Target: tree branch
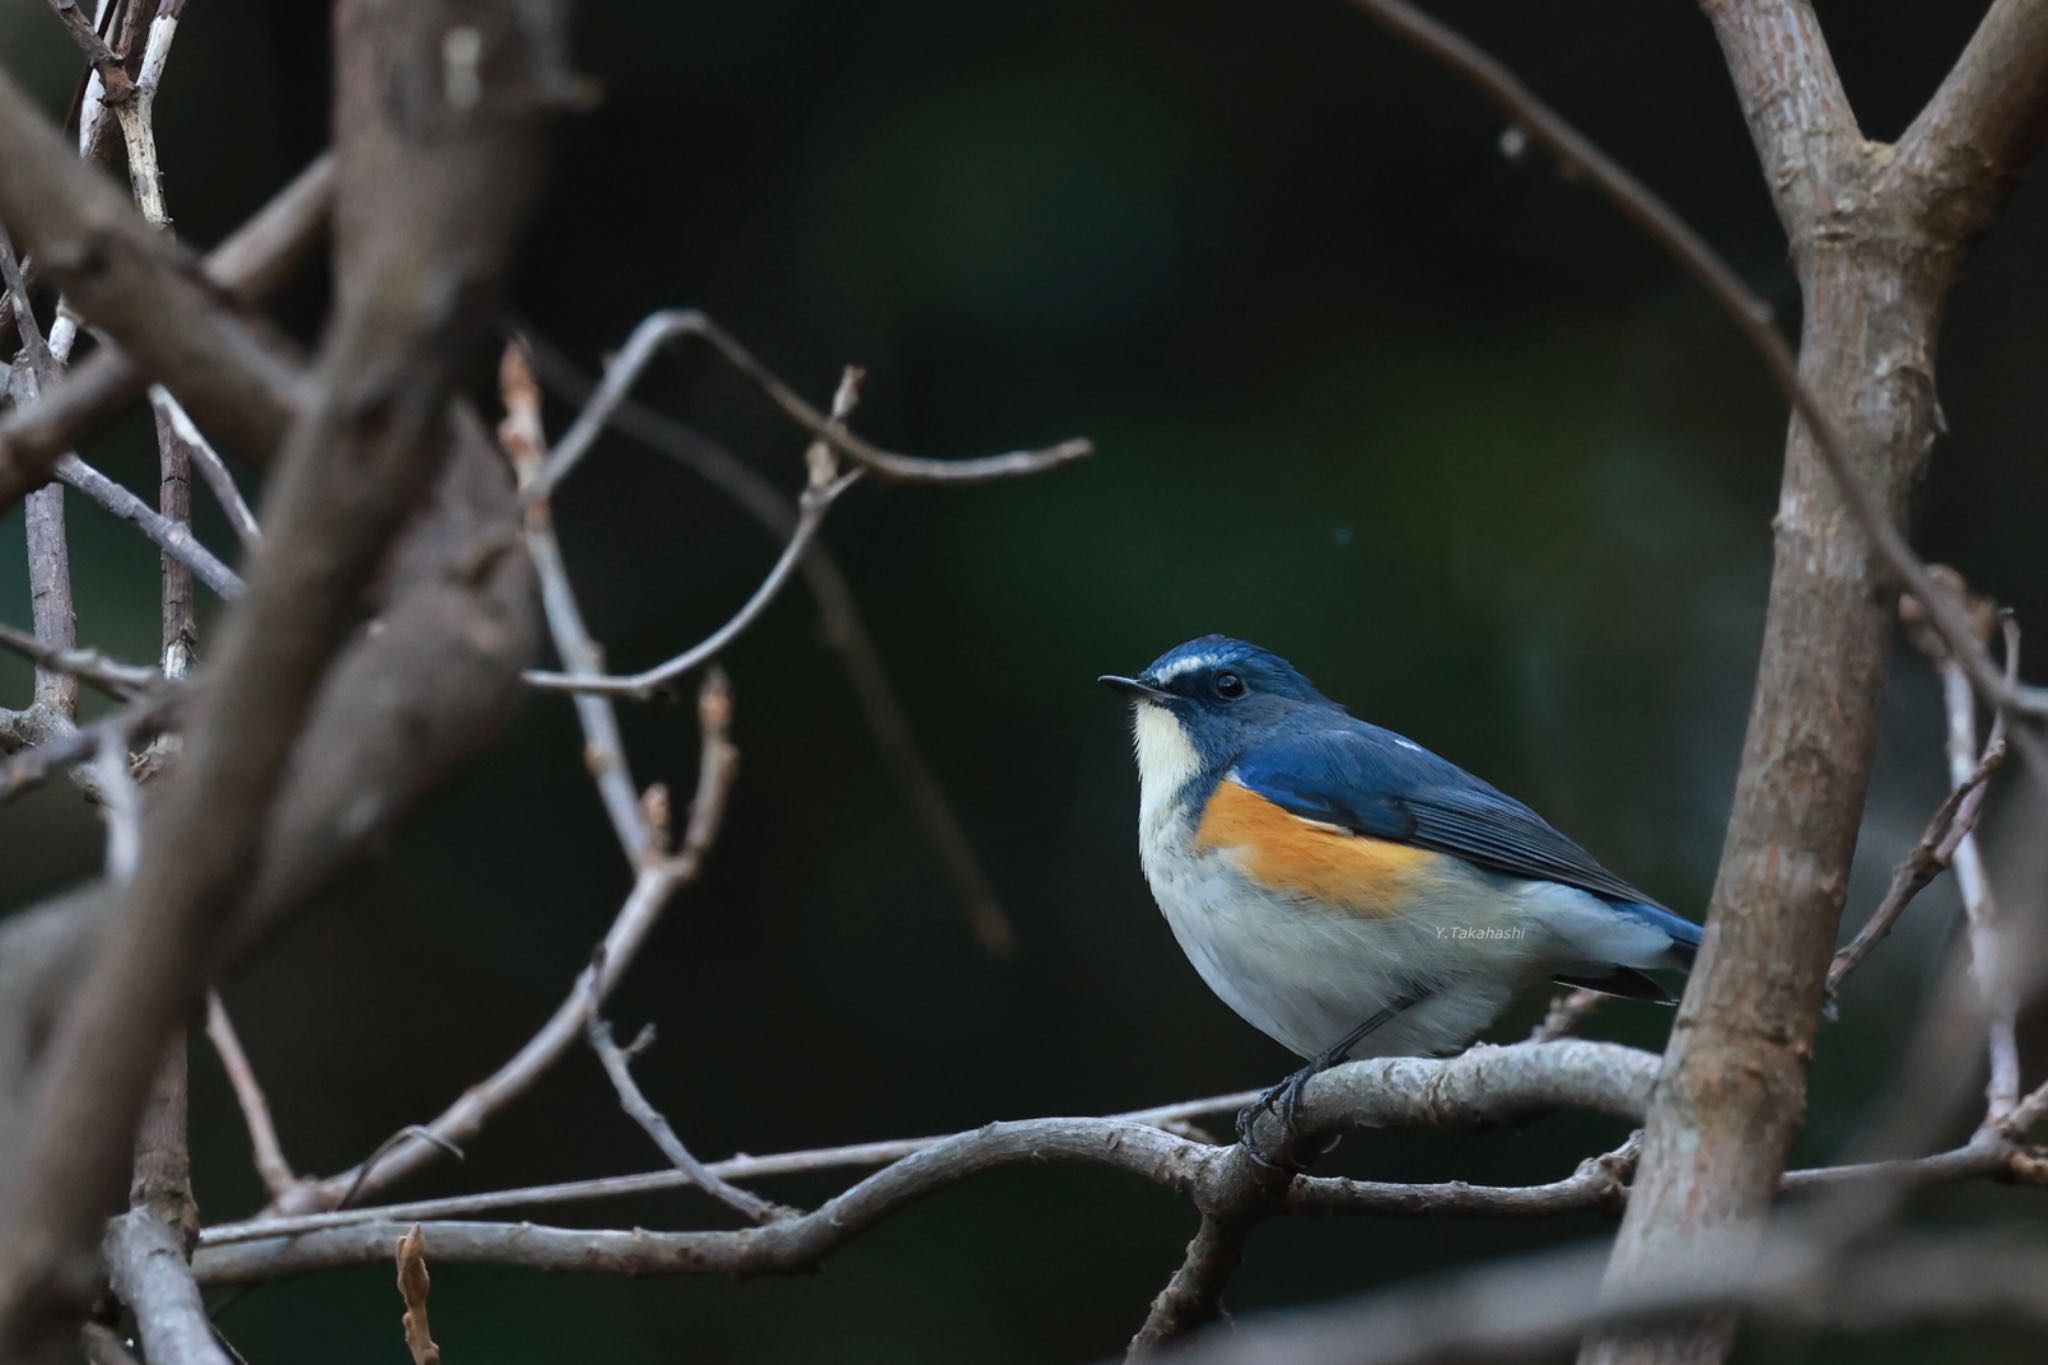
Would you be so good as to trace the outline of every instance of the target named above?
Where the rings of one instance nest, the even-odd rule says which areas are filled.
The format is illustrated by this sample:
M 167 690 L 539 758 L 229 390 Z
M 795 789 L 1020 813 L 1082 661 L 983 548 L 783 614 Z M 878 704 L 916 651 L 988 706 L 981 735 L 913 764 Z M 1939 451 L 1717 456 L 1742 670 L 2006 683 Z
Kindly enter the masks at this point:
M 115 347 L 103 347 L 40 397 L 34 406 L 0 418 L 0 511 L 43 481 L 52 463 L 107 425 L 148 386 L 136 363 Z M 335 175 L 332 155 L 317 158 L 203 262 L 211 308 L 222 291 L 232 298 L 253 299 L 271 292 L 291 274 L 314 243 L 327 217 Z M 281 403 L 261 403 L 245 416 L 258 421 L 274 416 L 280 419 L 267 431 L 272 445 L 284 430 Z M 268 457 L 269 446 L 240 452 L 259 461 Z M 165 325 L 175 330 L 182 321 L 168 318 Z M 252 381 L 262 383 L 266 374 L 255 374 Z
M 79 160 L 13 79 L 0 72 L 0 214 L 85 319 L 105 331 L 142 367 L 175 391 L 202 427 L 229 446 L 261 459 L 291 418 L 278 396 L 290 392 L 293 367 L 286 349 L 251 318 L 237 317 L 186 250 L 148 225 L 119 191 Z M 12 501 L 15 480 L 0 484 L 0 507 Z M 21 453 L 10 448 L 0 467 L 21 463 Z
M 533 185 L 532 133 L 539 124 L 543 31 L 478 0 L 414 6 L 390 0 L 357 0 L 340 18 L 340 303 L 324 349 L 318 393 L 292 427 L 270 495 L 277 539 L 261 554 L 247 596 L 226 619 L 186 748 L 148 820 L 135 895 L 58 1030 L 42 1080 L 36 1116 L 0 1228 L 0 1355 L 40 1356 L 58 1341 L 82 1305 L 62 1259 L 91 1246 L 108 1175 L 124 1163 L 138 1103 L 165 1036 L 199 996 L 253 872 L 293 748 L 383 551 L 440 463 L 448 442 L 447 404 L 466 329 L 474 327 Z M 15 215 L 24 189 L 54 189 L 39 225 L 53 272 L 62 275 L 64 242 L 82 229 L 118 264 L 126 247 L 161 266 L 161 240 L 133 243 L 122 236 L 131 210 L 105 211 L 102 185 L 71 185 L 44 164 L 46 130 L 11 85 L 0 77 L 0 150 L 17 141 L 27 155 L 0 154 L 0 209 Z M 442 30 L 457 25 L 491 37 L 493 100 L 398 104 L 385 97 L 394 80 L 439 92 Z M 178 291 L 197 292 L 197 275 L 176 258 L 117 308 L 183 315 Z M 273 357 L 239 344 L 229 359 L 241 376 L 270 369 Z M 123 272 L 79 270 L 66 286 L 80 300 Z M 211 424 L 195 394 L 224 398 L 223 390 L 186 389 L 164 374 L 202 423 Z M 182 300 L 206 322 L 223 316 L 191 296 Z M 270 404 L 290 385 L 280 382 L 245 404 Z
M 1995 0 L 1959 59 L 1897 144 L 1892 173 L 1900 195 L 1910 198 L 1930 230 L 1950 240 L 1965 240 L 1985 230 L 2048 139 L 2048 102 L 2040 94 L 2048 75 L 2048 9 L 2030 0 Z
M 1702 0 L 1701 6 L 1713 24 L 1766 181 L 1796 255 L 1815 226 L 1834 209 L 1842 189 L 1840 169 L 1862 146 L 1862 137 L 1810 0 Z
M 1965 244 L 1901 224 L 1908 211 L 1881 189 L 1808 5 L 1787 0 L 1716 0 L 1711 10 L 1798 261 L 1807 304 L 1798 363 L 1758 302 L 1693 231 L 1484 53 L 1401 0 L 1353 0 L 1354 5 L 1464 76 L 1510 113 L 1529 138 L 1588 180 L 1710 290 L 1745 334 L 1792 405 L 1769 614 L 1735 805 L 1702 953 L 1675 1024 L 1664 1086 L 1650 1116 L 1638 1197 L 1632 1201 L 1614 1254 L 1617 1279 L 1652 1264 L 1685 1236 L 1753 1214 L 1769 1201 L 1803 1098 L 1805 1064 L 1873 753 L 1889 627 L 1882 591 L 1886 572 L 1915 593 L 1979 691 L 2003 709 L 2032 709 L 2039 697 L 2005 685 L 1956 604 L 1941 595 L 1899 531 L 1906 497 L 1933 440 L 1932 335 Z M 1718 1359 L 1726 1334 L 1711 1331 L 1637 1342 L 1628 1359 Z M 1588 1361 L 1623 1358 L 1612 1345 L 1589 1351 Z M 1851 424 L 1838 431 L 1819 393 Z M 2022 730 L 2022 746 L 2044 747 Z
M 266 1096 L 218 992 L 208 992 L 206 1032 L 223 1065 L 249 1135 L 253 1162 L 261 1180 L 272 1199 L 281 1196 L 298 1182 L 284 1154 Z
M 680 338 L 700 338 L 796 424 L 846 458 L 886 479 L 931 482 L 976 483 L 1031 475 L 1092 453 L 1092 443 L 1077 437 L 1043 449 L 945 461 L 901 454 L 874 446 L 819 412 L 708 317 L 694 310 L 673 310 L 650 315 L 637 327 L 606 374 L 595 396 L 552 450 L 540 481 L 544 489 L 559 485 L 603 430 L 616 403 L 627 395 L 638 376 L 669 341 Z
M 738 755 L 727 740 L 731 703 L 721 674 L 712 674 L 699 693 L 699 719 L 703 736 L 697 789 L 683 843 L 674 856 L 643 860 L 632 890 L 592 958 L 554 1014 L 516 1054 L 485 1079 L 472 1086 L 425 1128 L 439 1142 L 459 1145 L 467 1142 L 500 1110 L 527 1090 L 581 1038 L 592 1000 L 604 1000 L 625 971 L 674 892 L 695 879 L 720 826 Z M 273 1205 L 273 1212 L 288 1213 L 334 1208 L 347 1195 L 360 1195 L 388 1185 L 431 1161 L 438 1150 L 435 1142 L 411 1136 L 377 1158 L 321 1180 L 302 1182 Z
M 755 1224 L 771 1221 L 786 1212 L 775 1205 L 718 1177 L 691 1153 L 662 1114 L 646 1098 L 631 1074 L 630 1058 L 652 1041 L 652 1028 L 643 1031 L 630 1050 L 621 1048 L 613 1039 L 609 1025 L 596 1014 L 593 1001 L 585 1034 L 606 1072 L 626 1113 L 645 1131 L 671 1163 L 694 1186 Z
M 75 455 L 66 455 L 57 461 L 53 470 L 57 479 L 93 500 L 111 514 L 135 526 L 173 562 L 183 567 L 222 600 L 233 600 L 243 592 L 244 580 L 197 541 L 187 522 L 164 514 Z
M 1209 1146 L 1129 1120 L 1046 1119 L 994 1124 L 930 1144 L 862 1181 L 807 1215 L 736 1231 L 660 1233 L 570 1230 L 518 1224 L 432 1223 L 436 1260 L 631 1274 L 782 1274 L 808 1270 L 865 1231 L 930 1194 L 979 1172 L 1022 1164 L 1084 1162 L 1129 1172 L 1202 1201 L 1222 1199 L 1251 1163 L 1239 1146 Z M 1657 1065 L 1653 1055 L 1615 1045 L 1574 1040 L 1551 1044 L 1479 1049 L 1449 1060 L 1394 1058 L 1352 1063 L 1325 1073 L 1307 1086 L 1299 1116 L 1305 1134 L 1396 1126 L 1466 1127 L 1518 1118 L 1565 1105 L 1629 1118 L 1645 1105 Z M 203 1284 L 246 1282 L 383 1259 L 402 1225 L 360 1221 L 287 1236 L 207 1241 L 194 1264 Z M 1321 1211 L 1334 1211 L 1353 1190 L 1362 1206 L 1380 1197 L 1380 1188 L 1347 1181 L 1315 1196 Z
M 971 928 L 986 952 L 999 957 L 1014 949 L 1017 933 L 987 876 L 943 786 L 927 758 L 860 611 L 850 583 L 825 545 L 814 540 L 800 566 L 818 606 L 825 638 L 840 657 L 878 746 L 897 772 L 929 840 L 965 904 Z M 794 533 L 801 512 L 771 481 L 712 439 L 628 398 L 620 398 L 608 418 L 611 427 L 654 448 L 726 492 L 772 534 L 785 541 Z M 580 405 L 589 402 L 595 387 L 540 338 L 529 338 L 536 364 L 549 383 Z

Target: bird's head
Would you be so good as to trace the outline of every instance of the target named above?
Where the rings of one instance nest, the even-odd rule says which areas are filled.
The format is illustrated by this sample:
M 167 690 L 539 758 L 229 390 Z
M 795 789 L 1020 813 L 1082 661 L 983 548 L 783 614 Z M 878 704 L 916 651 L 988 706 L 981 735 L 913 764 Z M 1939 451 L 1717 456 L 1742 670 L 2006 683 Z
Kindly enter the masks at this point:
M 1247 748 L 1274 733 L 1306 709 L 1339 710 L 1285 659 L 1249 643 L 1211 634 L 1170 649 L 1136 676 L 1104 675 L 1098 681 L 1132 698 L 1140 775 L 1148 800 L 1165 799 L 1194 777 L 1219 773 Z

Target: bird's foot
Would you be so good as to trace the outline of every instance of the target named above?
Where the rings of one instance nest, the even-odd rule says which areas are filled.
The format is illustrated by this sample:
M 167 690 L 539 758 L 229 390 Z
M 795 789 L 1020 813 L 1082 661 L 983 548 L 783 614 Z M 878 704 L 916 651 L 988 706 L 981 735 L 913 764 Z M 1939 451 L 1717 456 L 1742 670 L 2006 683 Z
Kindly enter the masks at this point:
M 1270 1169 L 1294 1172 L 1304 1168 L 1301 1151 L 1301 1136 L 1297 1122 L 1297 1111 L 1303 1087 L 1324 1067 L 1317 1060 L 1286 1077 L 1240 1111 L 1236 1118 L 1236 1134 L 1247 1155 L 1255 1162 Z M 1262 1140 L 1258 1120 L 1269 1112 L 1277 1122 L 1278 1132 L 1270 1142 Z M 1334 1138 L 1306 1153 L 1309 1161 L 1331 1149 L 1337 1144 Z

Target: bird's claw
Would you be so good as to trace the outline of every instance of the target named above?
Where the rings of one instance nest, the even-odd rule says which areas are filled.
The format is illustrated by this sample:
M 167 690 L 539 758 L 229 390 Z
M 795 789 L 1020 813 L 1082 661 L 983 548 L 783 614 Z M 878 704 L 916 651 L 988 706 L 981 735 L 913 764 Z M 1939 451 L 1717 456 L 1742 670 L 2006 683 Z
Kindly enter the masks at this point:
M 1297 1111 L 1303 1087 L 1315 1072 L 1312 1067 L 1291 1074 L 1238 1112 L 1235 1127 L 1239 1142 L 1253 1162 L 1268 1169 L 1291 1172 L 1303 1169 L 1296 1155 L 1301 1136 L 1297 1122 Z M 1257 1128 L 1259 1117 L 1270 1112 L 1279 1123 L 1278 1140 L 1269 1145 L 1260 1143 Z

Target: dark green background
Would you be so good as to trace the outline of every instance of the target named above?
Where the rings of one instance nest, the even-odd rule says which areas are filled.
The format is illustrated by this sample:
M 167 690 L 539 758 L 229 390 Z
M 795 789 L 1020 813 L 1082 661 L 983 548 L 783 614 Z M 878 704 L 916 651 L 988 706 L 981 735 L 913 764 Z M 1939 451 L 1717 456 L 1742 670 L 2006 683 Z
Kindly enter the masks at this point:
M 1269 1081 L 1292 1062 L 1208 995 L 1174 946 L 1139 877 L 1124 709 L 1091 682 L 1209 629 L 1241 634 L 1289 654 L 1329 692 L 1531 800 L 1631 879 L 1697 916 L 1710 886 L 1739 749 L 1766 583 L 1784 408 L 1723 317 L 1589 193 L 1499 154 L 1499 117 L 1336 3 L 588 3 L 577 50 L 605 100 L 570 128 L 514 288 L 519 315 L 588 368 L 652 308 L 702 306 L 821 402 L 844 361 L 870 369 L 858 429 L 897 449 L 955 455 L 1090 434 L 1101 455 L 1039 481 L 964 491 L 857 489 L 826 529 L 1021 941 L 1010 961 L 984 956 L 796 589 L 729 655 L 744 768 L 708 877 L 678 900 L 610 1008 L 621 1026 L 660 1025 L 645 1085 L 706 1157 L 968 1127 L 996 1117 L 1102 1112 Z M 324 1174 L 432 1112 L 511 1052 L 560 998 L 627 887 L 562 699 L 537 697 L 490 756 L 442 793 L 374 867 L 229 991 L 296 1164 Z M 451 1360 L 1014 1361 L 1085 1358 L 1118 1349 L 1177 1260 L 1193 1219 L 1174 1197 L 1102 1172 L 1034 1168 L 980 1179 L 917 1208 L 801 1280 L 615 1282 L 438 1268 L 432 1319 Z M 1441 5 L 1693 220 L 1790 320 L 1798 305 L 1779 234 L 1707 22 L 1680 0 L 1586 0 L 1570 6 Z M 1947 435 L 1925 493 L 1920 543 L 2041 623 L 2048 608 L 2038 569 L 2047 207 L 2023 192 L 1957 291 L 1939 366 Z M 320 7 L 194 0 L 158 108 L 169 199 L 181 232 L 210 243 L 258 204 L 323 142 L 327 39 Z M 726 500 L 658 454 L 610 439 L 560 501 L 561 534 L 592 622 L 622 667 L 660 659 L 723 620 L 771 562 L 775 544 Z M 1579 1219 L 1521 1226 L 1397 1221 L 1275 1224 L 1260 1232 L 1228 1300 L 1242 1314 L 1601 1231 Z M 1940 884 L 1854 985 L 1818 1050 L 1805 1160 L 1840 1152 L 1877 1103 L 1955 900 Z M 580 1052 L 452 1165 L 407 1184 L 406 1196 L 658 1167 Z M 390 1272 L 374 1268 L 257 1290 L 221 1319 L 253 1361 L 399 1359 Z M 1980 5 L 1823 4 L 1865 131 L 1893 137 L 1958 51 Z M 1386 1177 L 1549 1180 L 1621 1133 L 1570 1115 L 1511 1132 L 1354 1138 L 1334 1166 Z M 1936 698 L 1918 658 L 1901 656 L 1851 913 L 1860 918 L 1941 793 Z M 140 658 L 154 650 L 154 552 L 74 498 L 72 522 L 83 638 Z M 801 439 L 730 375 L 693 353 L 659 363 L 642 392 L 794 489 Z M 17 904 L 93 871 L 100 853 L 92 813 L 64 786 L 0 811 L 0 890 Z M 200 1049 L 194 1075 L 200 1196 L 210 1218 L 244 1215 L 259 1201 L 216 1063 Z M 5 0 L 0 60 L 61 109 L 76 63 L 41 4 Z M 695 749 L 688 708 L 650 704 L 627 719 L 640 776 L 688 786 Z M 1757 1359 L 1932 1359 L 1938 1340 L 1774 1339 Z M 684 1195 L 560 1214 L 610 1225 L 695 1226 L 716 1215 Z M 2034 1216 L 2038 1195 L 1980 1188 L 1931 1195 L 1928 1216 Z M 0 615 L 27 622 L 18 512 L 0 540 Z M 147 488 L 151 461 L 141 421 L 87 453 Z M 1669 1016 L 1616 1004 L 1592 1031 L 1655 1046 Z M 318 315 L 317 280 L 283 304 L 303 328 Z M 7 660 L 5 701 L 25 700 L 27 671 Z M 772 1191 L 815 1202 L 827 1180 Z

